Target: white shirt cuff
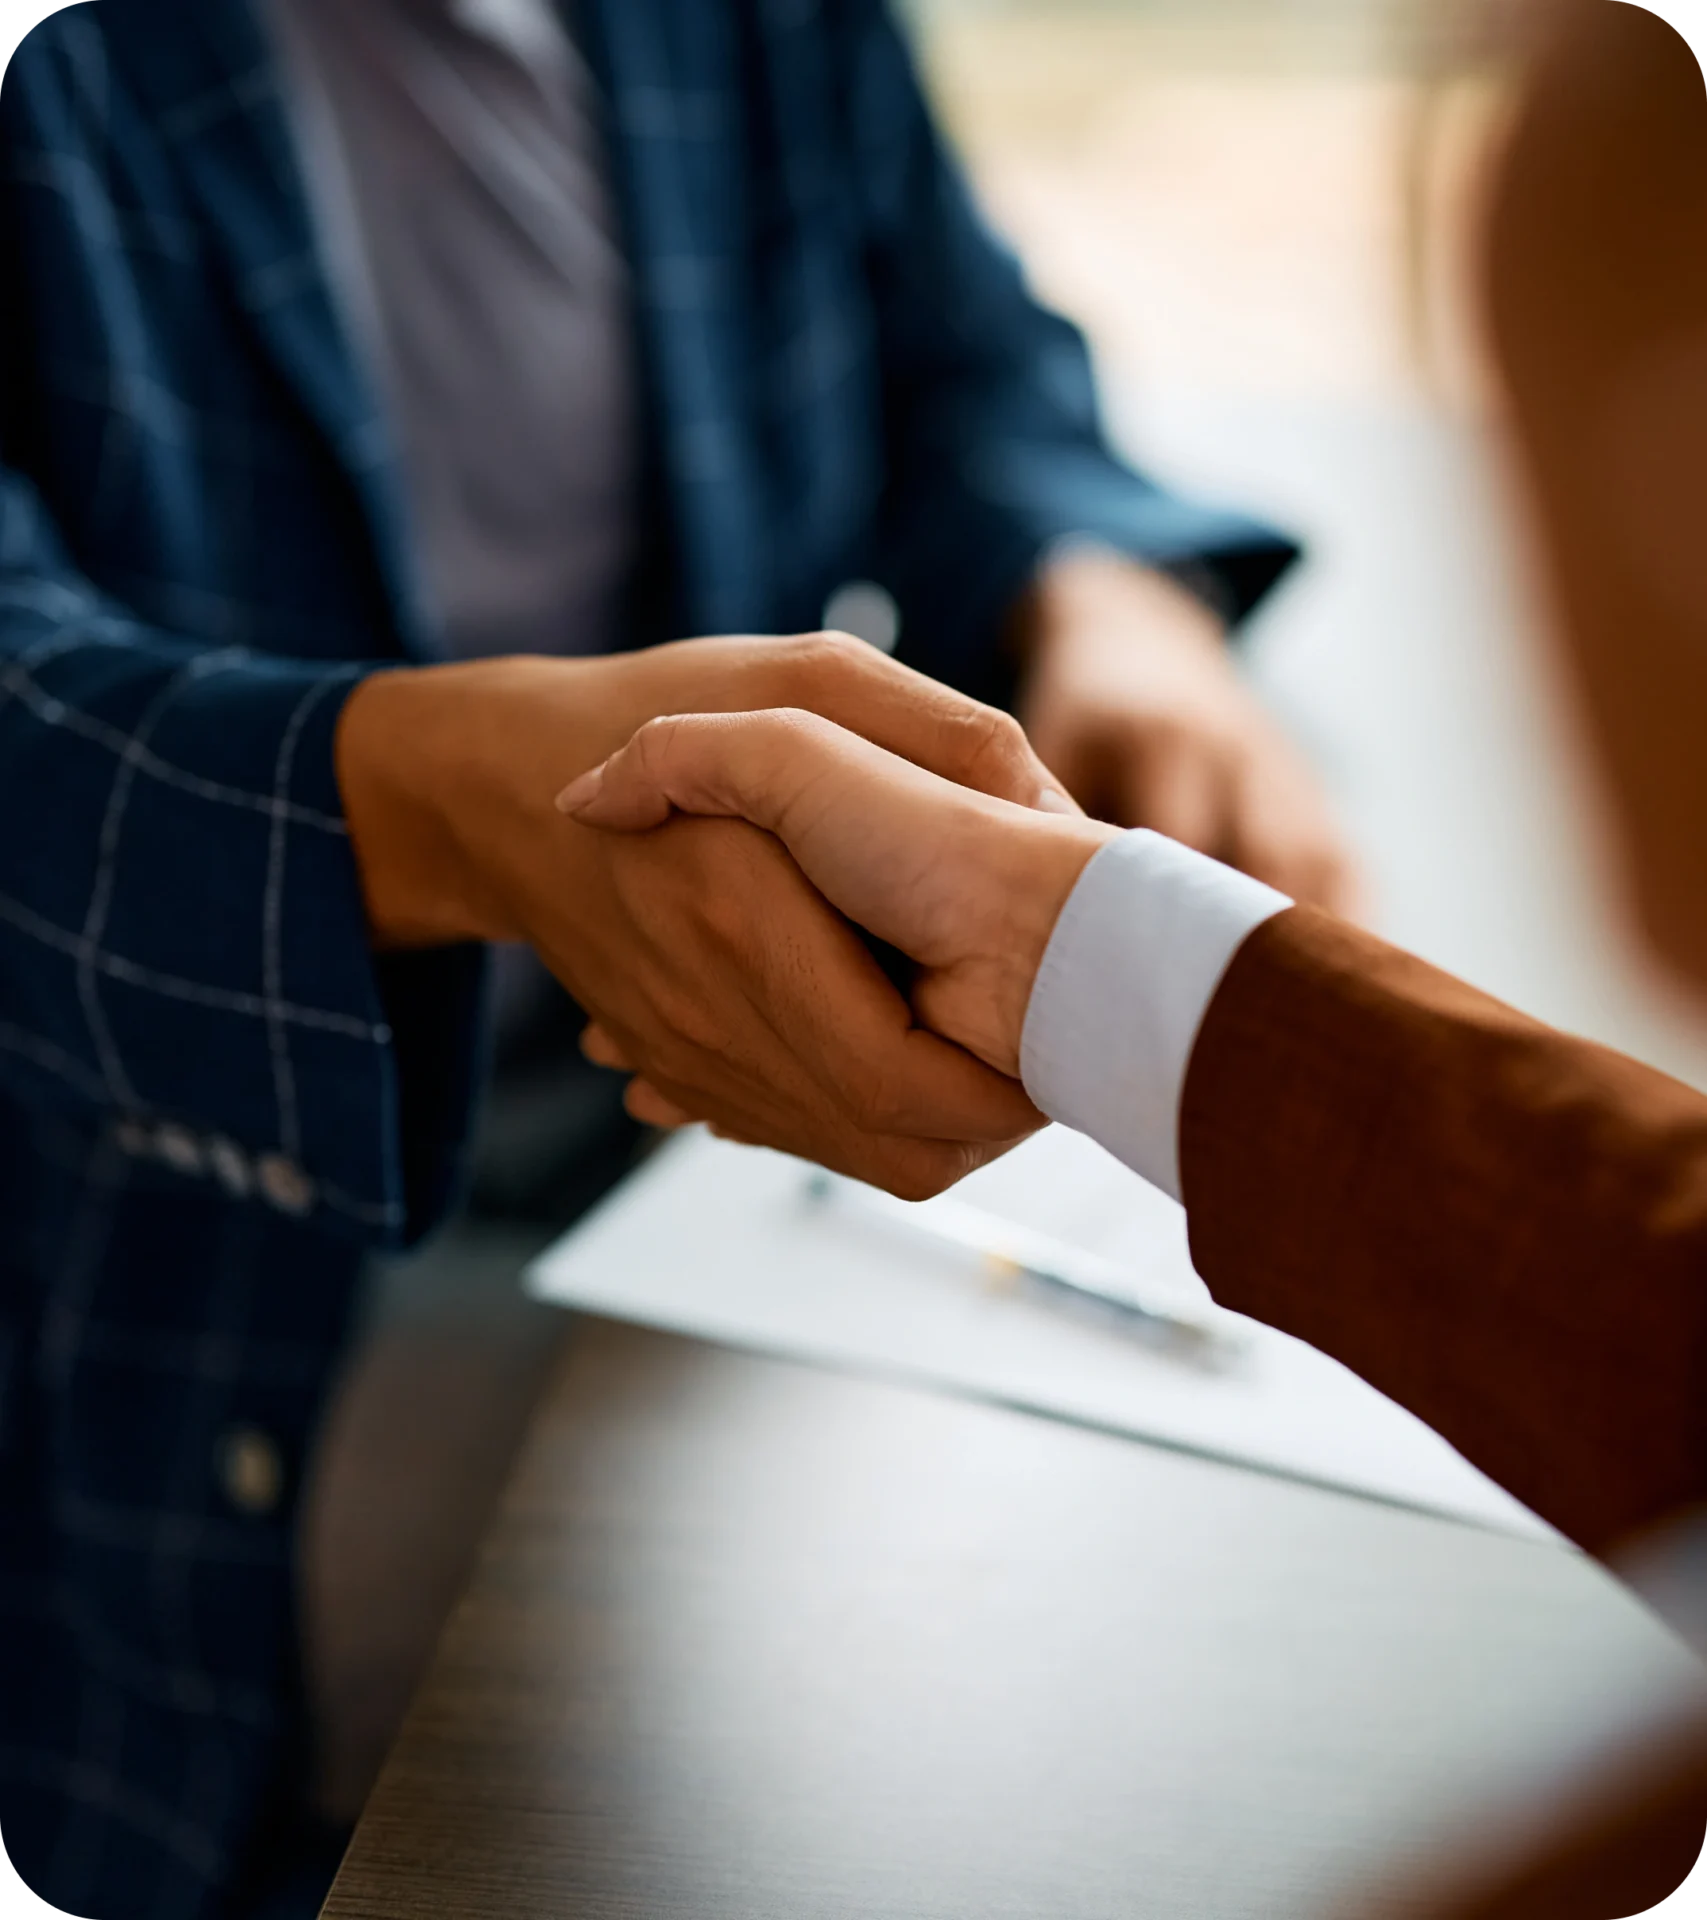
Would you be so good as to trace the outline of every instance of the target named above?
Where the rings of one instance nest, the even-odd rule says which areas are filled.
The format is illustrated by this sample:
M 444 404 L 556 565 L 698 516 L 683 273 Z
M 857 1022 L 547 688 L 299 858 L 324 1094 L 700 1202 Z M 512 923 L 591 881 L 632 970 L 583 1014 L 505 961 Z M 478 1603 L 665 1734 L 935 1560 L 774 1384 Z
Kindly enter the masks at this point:
M 1285 895 L 1152 832 L 1138 830 L 1108 844 L 1088 864 L 1057 923 L 1031 994 L 1022 1040 L 1022 1075 L 1029 1097 L 1051 1118 L 1090 1136 L 1153 1184 L 1179 1200 L 1178 1125 L 1186 1074 L 1198 1031 L 1234 955 L 1256 928 L 1294 904 Z

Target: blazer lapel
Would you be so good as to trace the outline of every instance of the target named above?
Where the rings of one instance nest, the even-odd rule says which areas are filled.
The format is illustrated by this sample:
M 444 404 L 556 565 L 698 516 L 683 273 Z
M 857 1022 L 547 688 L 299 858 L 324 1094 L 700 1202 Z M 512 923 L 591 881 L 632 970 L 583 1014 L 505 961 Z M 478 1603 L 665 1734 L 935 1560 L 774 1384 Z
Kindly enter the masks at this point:
M 350 482 L 366 520 L 404 651 L 427 651 L 402 513 L 395 457 L 385 422 L 343 334 L 314 242 L 312 219 L 293 146 L 276 66 L 247 0 L 102 0 L 108 44 L 151 111 L 162 138 L 176 155 L 223 258 L 236 298 L 281 374 L 321 430 Z
M 752 421 L 751 209 L 743 127 L 742 51 L 734 8 L 704 0 L 566 0 L 571 25 L 609 103 L 610 161 L 626 223 L 643 355 L 651 384 L 657 451 L 673 520 L 681 615 L 695 632 L 761 630 L 769 625 L 775 585 L 764 531 L 769 521 Z

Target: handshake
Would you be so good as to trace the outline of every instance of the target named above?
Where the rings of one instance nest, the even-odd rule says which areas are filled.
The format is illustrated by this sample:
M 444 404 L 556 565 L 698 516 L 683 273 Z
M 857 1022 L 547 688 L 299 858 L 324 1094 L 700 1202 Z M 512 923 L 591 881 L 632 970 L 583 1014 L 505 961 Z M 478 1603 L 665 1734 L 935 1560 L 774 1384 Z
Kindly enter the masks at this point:
M 627 1100 L 636 1117 L 663 1127 L 704 1120 L 729 1138 L 784 1149 L 914 1199 L 945 1189 L 1043 1124 L 1019 1077 L 1029 995 L 1056 921 L 1085 866 L 1117 830 L 1088 820 L 1038 758 L 1018 723 L 839 635 L 793 640 L 707 639 L 599 660 L 514 659 L 379 674 L 352 696 L 339 733 L 339 775 L 376 946 L 395 948 L 480 940 L 529 943 L 589 1013 L 588 1055 L 633 1077 Z M 915 968 L 905 990 L 880 966 L 862 932 L 898 949 Z
M 1017 723 L 845 638 L 708 640 L 588 662 L 522 659 L 378 675 L 352 698 L 339 739 L 340 775 L 377 945 L 399 948 L 479 939 L 530 943 L 591 1015 L 588 1054 L 634 1076 L 628 1104 L 638 1118 L 665 1126 L 703 1120 L 731 1138 L 788 1150 L 912 1198 L 938 1192 L 1042 1124 L 1018 1081 L 1021 1031 L 1030 988 L 1056 916 L 1085 864 L 1113 830 L 1086 821 L 1034 755 Z M 857 929 L 898 947 L 918 968 L 909 1005 Z
M 595 1023 L 584 1044 L 596 1063 L 636 1073 L 627 1101 L 636 1117 L 666 1127 L 704 1118 L 726 1136 L 824 1158 L 819 1112 L 826 1100 L 838 1109 L 834 1165 L 910 1197 L 926 1197 L 1017 1142 L 1042 1122 L 1018 1083 L 1025 1009 L 1053 926 L 1082 869 L 1115 829 L 1091 824 L 1053 783 L 1006 716 L 968 705 L 920 738 L 889 734 L 897 750 L 800 708 L 658 719 L 559 796 L 559 810 L 586 826 L 624 833 L 682 830 L 671 820 L 721 819 L 771 834 L 824 905 L 901 952 L 916 968 L 908 1008 L 865 951 L 829 920 L 821 954 L 776 955 L 786 978 L 804 982 L 801 1065 L 814 1069 L 794 1112 L 773 1103 L 735 1113 L 708 1091 L 667 1081 L 639 1047 Z

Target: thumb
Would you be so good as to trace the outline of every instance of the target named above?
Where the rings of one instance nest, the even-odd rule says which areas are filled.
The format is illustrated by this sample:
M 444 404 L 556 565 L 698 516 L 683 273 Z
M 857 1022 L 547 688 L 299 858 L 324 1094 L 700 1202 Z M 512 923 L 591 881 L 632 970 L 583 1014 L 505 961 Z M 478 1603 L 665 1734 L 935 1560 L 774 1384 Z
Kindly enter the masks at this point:
M 774 710 L 730 715 L 689 715 L 651 722 L 611 759 L 563 793 L 558 805 L 583 825 L 633 831 L 658 826 L 674 811 L 742 818 L 779 839 L 809 881 L 849 919 L 929 969 L 969 962 L 989 939 L 1001 945 L 1016 914 L 1011 902 L 1032 898 L 1031 872 L 1045 853 L 1044 915 L 1050 926 L 1077 872 L 1060 888 L 1053 870 L 1061 848 L 1081 867 L 1107 832 L 1079 819 L 1056 819 L 953 784 L 810 712 Z
M 647 722 L 618 753 L 571 784 L 557 799 L 558 810 L 588 826 L 620 831 L 642 831 L 661 825 L 673 812 L 741 818 L 784 839 L 792 808 L 808 788 L 822 788 L 826 777 L 857 775 L 861 755 L 878 752 L 832 723 L 801 711 L 778 709 L 758 712 L 672 716 Z

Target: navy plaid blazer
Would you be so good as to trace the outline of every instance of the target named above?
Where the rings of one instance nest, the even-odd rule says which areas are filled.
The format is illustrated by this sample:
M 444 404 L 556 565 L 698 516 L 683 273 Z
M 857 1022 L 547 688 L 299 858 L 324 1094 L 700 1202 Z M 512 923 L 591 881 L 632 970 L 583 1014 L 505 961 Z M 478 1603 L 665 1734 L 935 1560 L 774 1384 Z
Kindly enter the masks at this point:
M 244 0 L 94 0 L 49 20 L 16 58 L 0 100 L 0 1256 L 0 1824 L 16 1865 L 43 1896 L 82 1915 L 183 1918 L 237 1911 L 244 1859 L 268 1805 L 291 1790 L 300 1731 L 291 1578 L 295 1491 L 365 1255 L 418 1240 L 450 1207 L 480 1065 L 480 956 L 459 951 L 374 962 L 332 764 L 340 705 L 362 674 L 427 653 L 386 430 L 336 323 L 267 50 Z M 649 401 L 650 551 L 635 643 L 667 633 L 809 629 L 837 583 L 875 577 L 895 593 L 917 664 L 982 692 L 998 686 L 998 617 L 1052 540 L 1085 532 L 1211 583 L 1236 613 L 1267 589 L 1291 551 L 1257 524 L 1181 502 L 1120 465 L 1103 445 L 1080 337 L 1032 302 L 941 147 L 884 0 L 583 0 L 574 25 L 602 83 L 635 280 Z

